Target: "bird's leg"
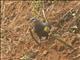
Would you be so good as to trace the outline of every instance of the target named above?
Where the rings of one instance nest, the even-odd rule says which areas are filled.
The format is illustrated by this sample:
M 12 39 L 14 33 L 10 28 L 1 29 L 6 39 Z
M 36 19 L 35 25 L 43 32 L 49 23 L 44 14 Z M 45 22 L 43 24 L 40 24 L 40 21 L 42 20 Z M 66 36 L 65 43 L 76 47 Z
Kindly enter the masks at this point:
M 49 38 L 49 34 L 47 37 L 46 35 L 46 40 L 50 39 Z
M 41 42 L 42 37 L 40 35 L 39 38 Z

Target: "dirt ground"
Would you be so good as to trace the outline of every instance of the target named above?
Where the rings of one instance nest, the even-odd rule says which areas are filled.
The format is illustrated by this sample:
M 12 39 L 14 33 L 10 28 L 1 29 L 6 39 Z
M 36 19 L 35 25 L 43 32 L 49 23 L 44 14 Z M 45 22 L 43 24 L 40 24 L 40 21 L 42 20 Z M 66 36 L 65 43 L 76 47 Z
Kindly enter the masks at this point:
M 1 60 L 80 60 L 80 1 L 41 1 L 36 2 L 38 1 L 0 1 L 1 3 L 1 14 L 0 12 L 1 18 L 1 29 L 0 27 L 1 33 L 0 31 L 1 37 L 0 36 L 1 42 L 1 46 L 0 50 L 1 52 L 0 56 Z M 46 18 L 52 26 L 52 34 L 48 40 L 42 41 L 41 40 L 41 45 L 38 45 L 34 40 L 30 33 L 29 28 L 31 24 L 30 21 L 29 23 L 31 17 L 35 16 L 40 19 L 44 19 L 43 15 L 41 11 L 41 9 L 43 9 L 45 10 L 45 14 Z M 39 40 L 34 32 L 33 35 L 38 42 Z M 59 41 L 59 39 L 63 41 L 65 42 L 63 42 Z M 58 36 L 57 38 L 54 36 Z M 43 7 L 44 4 L 44 9 Z M 39 13 L 36 13 L 37 12 Z

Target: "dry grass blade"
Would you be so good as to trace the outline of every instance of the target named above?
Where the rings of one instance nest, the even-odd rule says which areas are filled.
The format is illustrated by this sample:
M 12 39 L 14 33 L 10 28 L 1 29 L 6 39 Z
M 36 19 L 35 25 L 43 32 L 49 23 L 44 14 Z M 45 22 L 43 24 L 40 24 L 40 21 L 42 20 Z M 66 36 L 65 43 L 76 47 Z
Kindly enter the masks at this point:
M 35 39 L 31 30 L 30 28 L 29 30 L 31 35 L 34 41 L 39 45 L 41 44 Z
M 63 41 L 59 35 L 53 34 L 52 33 L 52 37 L 56 39 L 67 47 L 71 48 L 69 49 L 75 49 L 73 47 L 64 41 Z

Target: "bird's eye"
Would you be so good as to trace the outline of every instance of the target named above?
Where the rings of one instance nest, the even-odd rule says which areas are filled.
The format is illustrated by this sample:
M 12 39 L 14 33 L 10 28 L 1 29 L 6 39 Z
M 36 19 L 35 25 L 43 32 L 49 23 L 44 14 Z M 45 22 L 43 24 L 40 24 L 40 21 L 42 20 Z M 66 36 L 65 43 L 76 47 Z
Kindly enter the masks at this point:
M 34 22 L 37 20 L 35 19 L 31 20 Z

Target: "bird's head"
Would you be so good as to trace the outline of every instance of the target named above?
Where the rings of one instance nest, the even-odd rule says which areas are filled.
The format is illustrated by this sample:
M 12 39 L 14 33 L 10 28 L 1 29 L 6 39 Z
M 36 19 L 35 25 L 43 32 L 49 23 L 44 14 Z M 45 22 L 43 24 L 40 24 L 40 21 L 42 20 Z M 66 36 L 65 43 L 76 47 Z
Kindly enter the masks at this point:
M 33 23 L 37 21 L 38 21 L 38 19 L 34 17 L 29 20 Z

